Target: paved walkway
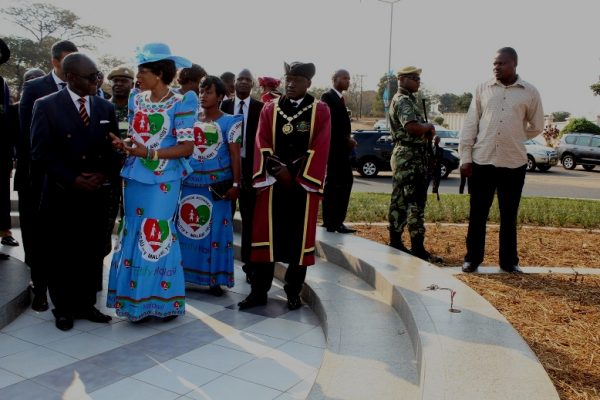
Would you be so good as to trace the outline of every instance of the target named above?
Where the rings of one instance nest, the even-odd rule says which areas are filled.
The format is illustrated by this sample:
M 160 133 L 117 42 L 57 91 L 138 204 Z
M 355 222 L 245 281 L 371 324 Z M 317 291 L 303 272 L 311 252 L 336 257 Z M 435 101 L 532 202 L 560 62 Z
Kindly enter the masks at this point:
M 136 325 L 117 317 L 112 309 L 104 308 L 106 292 L 100 294 L 97 306 L 114 317 L 110 324 L 99 324 L 77 320 L 72 331 L 62 332 L 55 328 L 52 312 L 37 313 L 29 309 L 0 332 L 0 399 L 14 400 L 135 399 L 274 399 L 285 400 L 306 398 L 315 380 L 325 347 L 325 338 L 317 317 L 307 306 L 292 312 L 287 310 L 281 283 L 277 281 L 271 291 L 269 305 L 252 312 L 239 312 L 236 305 L 250 290 L 240 266 L 235 264 L 236 286 L 222 297 L 215 298 L 202 288 L 188 288 L 187 295 L 186 315 L 168 323 L 157 321 Z M 22 247 L 8 249 L 4 245 L 1 250 L 18 257 Z

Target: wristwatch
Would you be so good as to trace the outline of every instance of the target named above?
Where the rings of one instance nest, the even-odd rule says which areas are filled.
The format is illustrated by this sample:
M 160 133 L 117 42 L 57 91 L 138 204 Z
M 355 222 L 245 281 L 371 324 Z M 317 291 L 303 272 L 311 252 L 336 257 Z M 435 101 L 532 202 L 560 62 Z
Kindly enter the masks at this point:
M 236 188 L 240 188 L 238 187 L 240 186 L 238 182 L 234 182 L 232 185 L 232 187 Z

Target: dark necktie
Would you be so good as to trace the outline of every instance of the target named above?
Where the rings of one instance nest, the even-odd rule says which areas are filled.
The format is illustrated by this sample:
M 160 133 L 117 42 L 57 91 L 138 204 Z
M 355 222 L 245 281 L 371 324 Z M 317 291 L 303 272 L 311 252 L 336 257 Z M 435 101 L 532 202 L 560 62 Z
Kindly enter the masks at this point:
M 78 101 L 80 104 L 79 109 L 79 113 L 82 120 L 85 126 L 89 126 L 90 118 L 88 114 L 85 106 L 86 100 L 85 98 L 79 98 Z
M 345 100 L 343 96 L 340 98 L 343 105 L 345 106 Z
M 59 90 L 61 90 L 65 88 L 66 87 L 66 83 L 65 82 L 61 82 L 57 85 L 59 86 Z
M 245 103 L 242 99 L 239 104 L 238 116 L 239 115 L 245 116 L 244 115 L 244 113 L 243 108 Z M 244 137 L 245 133 L 244 124 L 244 120 L 242 120 L 242 132 L 240 146 L 242 146 L 243 147 L 245 139 Z

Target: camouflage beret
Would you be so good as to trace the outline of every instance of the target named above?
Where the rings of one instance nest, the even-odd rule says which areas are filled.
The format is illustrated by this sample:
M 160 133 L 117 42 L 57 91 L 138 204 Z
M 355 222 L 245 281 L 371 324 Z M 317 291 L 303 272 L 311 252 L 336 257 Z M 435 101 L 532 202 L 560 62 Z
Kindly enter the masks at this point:
M 408 75 L 420 75 L 422 71 L 423 70 L 414 66 L 407 66 L 400 68 L 397 72 L 397 76 Z
M 120 66 L 118 67 L 113 69 L 109 74 L 107 78 L 109 80 L 111 80 L 116 77 L 123 77 L 127 78 L 134 79 L 134 74 L 131 68 L 130 68 L 126 66 Z

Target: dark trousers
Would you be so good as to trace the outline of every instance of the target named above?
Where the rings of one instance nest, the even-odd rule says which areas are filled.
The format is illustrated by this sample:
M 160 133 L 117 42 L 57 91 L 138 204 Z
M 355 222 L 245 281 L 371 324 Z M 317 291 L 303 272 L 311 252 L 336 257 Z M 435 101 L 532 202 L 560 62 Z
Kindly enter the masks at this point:
M 338 166 L 330 171 L 328 169 L 328 174 L 324 188 L 324 195 L 322 203 L 322 208 L 323 226 L 336 229 L 341 226 L 346 218 L 353 182 L 352 166 L 349 163 L 342 166 Z
M 69 239 L 68 249 L 57 248 L 55 243 L 51 240 L 44 240 L 43 251 L 45 257 L 54 259 L 51 269 L 48 273 L 48 285 L 50 297 L 55 307 L 54 312 L 56 316 L 61 315 L 74 317 L 89 310 L 96 302 L 96 294 L 102 274 L 102 262 L 105 255 L 106 245 L 106 229 L 109 212 L 108 206 L 110 197 L 108 189 L 90 193 L 77 191 L 63 191 L 59 189 L 53 192 L 50 200 L 41 205 L 40 216 L 43 222 L 41 226 L 52 231 L 39 236 L 50 234 Z
M 478 265 L 483 261 L 485 247 L 486 223 L 495 193 L 497 192 L 500 215 L 499 262 L 502 268 L 509 269 L 518 264 L 519 260 L 517 253 L 517 216 L 526 173 L 525 166 L 513 169 L 509 168 L 501 168 L 490 165 L 480 165 L 473 163 L 472 175 L 469 180 L 470 196 L 470 213 L 469 224 L 466 242 L 467 251 L 464 260 Z
M 271 287 L 274 274 L 274 263 L 256 263 L 254 266 L 254 274 L 252 280 L 252 293 L 258 296 L 266 296 Z M 289 264 L 284 278 L 286 283 L 285 288 L 288 296 L 293 295 L 297 296 L 301 291 L 305 280 L 307 267 L 294 264 Z
M 254 188 L 243 185 L 240 191 L 239 206 L 242 221 L 241 244 L 241 261 L 247 264 L 250 264 L 250 258 L 252 238 L 252 224 L 256 199 L 256 191 Z
M 11 229 L 11 218 L 10 214 L 11 210 L 10 191 L 10 175 L 11 169 L 2 169 L 0 172 L 0 231 L 6 231 Z
M 19 222 L 21 231 L 22 243 L 25 255 L 25 263 L 31 268 L 31 278 L 33 285 L 33 292 L 37 295 L 45 295 L 48 287 L 47 271 L 42 262 L 40 262 L 42 251 L 41 242 L 38 236 L 38 229 L 40 229 L 39 210 L 39 193 L 28 187 L 19 190 L 18 195 Z M 57 235 L 53 235 L 54 239 L 64 240 Z

